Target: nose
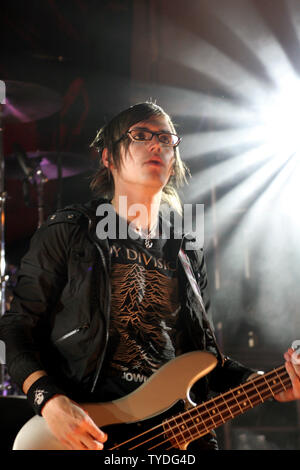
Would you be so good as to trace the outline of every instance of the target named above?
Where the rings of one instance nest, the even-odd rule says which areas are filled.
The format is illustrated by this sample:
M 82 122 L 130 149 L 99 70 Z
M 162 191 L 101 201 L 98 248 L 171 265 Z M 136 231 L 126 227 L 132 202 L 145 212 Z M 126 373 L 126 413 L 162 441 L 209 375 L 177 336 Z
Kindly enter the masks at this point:
M 155 134 L 152 137 L 152 138 L 150 142 L 150 147 L 153 147 L 158 146 L 159 149 L 161 149 L 161 148 L 162 143 L 160 142 L 159 137 L 159 136 Z

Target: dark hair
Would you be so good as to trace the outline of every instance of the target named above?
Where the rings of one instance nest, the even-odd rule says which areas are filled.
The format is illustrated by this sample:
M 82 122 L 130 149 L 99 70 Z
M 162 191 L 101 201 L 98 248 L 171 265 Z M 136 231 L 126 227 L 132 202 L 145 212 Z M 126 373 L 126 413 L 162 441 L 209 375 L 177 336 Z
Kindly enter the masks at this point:
M 154 116 L 162 116 L 166 117 L 173 133 L 177 133 L 169 115 L 159 106 L 152 102 L 141 102 L 121 112 L 99 130 L 95 138 L 90 146 L 96 148 L 100 156 L 99 167 L 92 179 L 90 187 L 97 195 L 112 198 L 114 194 L 114 181 L 109 169 L 105 167 L 102 161 L 102 153 L 104 148 L 108 149 L 109 160 L 113 163 L 116 168 L 120 170 L 121 162 L 121 144 L 127 150 L 130 143 L 130 139 L 122 139 L 122 137 L 131 126 L 141 121 L 145 121 Z M 177 189 L 187 181 L 186 177 L 189 170 L 182 161 L 180 156 L 178 147 L 174 147 L 174 153 L 175 158 L 174 167 L 174 173 L 170 178 L 163 190 L 163 195 L 162 200 L 167 203 L 175 209 L 181 212 L 181 204 Z

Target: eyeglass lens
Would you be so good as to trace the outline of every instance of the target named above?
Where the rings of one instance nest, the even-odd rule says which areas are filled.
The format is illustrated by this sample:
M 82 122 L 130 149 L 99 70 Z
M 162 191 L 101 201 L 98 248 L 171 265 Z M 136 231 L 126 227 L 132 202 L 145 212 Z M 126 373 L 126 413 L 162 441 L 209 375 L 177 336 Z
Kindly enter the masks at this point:
M 139 141 L 148 141 L 152 140 L 153 136 L 157 135 L 160 142 L 165 144 L 174 146 L 175 145 L 179 142 L 180 138 L 175 134 L 167 133 L 157 133 L 149 131 L 139 129 L 135 129 L 128 132 L 134 140 Z

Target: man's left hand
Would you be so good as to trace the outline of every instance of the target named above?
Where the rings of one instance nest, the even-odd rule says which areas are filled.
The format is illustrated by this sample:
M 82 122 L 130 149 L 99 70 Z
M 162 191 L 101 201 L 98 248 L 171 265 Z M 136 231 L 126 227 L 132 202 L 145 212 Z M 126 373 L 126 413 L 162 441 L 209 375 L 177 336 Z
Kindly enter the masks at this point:
M 292 387 L 275 395 L 274 398 L 278 401 L 283 402 L 295 400 L 300 399 L 300 354 L 295 353 L 295 351 L 291 348 L 290 348 L 285 352 L 284 357 L 286 361 L 285 366 L 291 380 Z

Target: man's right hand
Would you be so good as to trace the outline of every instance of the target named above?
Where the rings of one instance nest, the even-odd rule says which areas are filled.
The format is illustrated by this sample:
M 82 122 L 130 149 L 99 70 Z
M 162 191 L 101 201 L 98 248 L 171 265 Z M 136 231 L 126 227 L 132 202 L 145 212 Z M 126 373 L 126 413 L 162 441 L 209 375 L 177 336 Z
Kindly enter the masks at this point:
M 57 439 L 69 450 L 102 450 L 104 442 L 107 440 L 107 436 L 104 432 L 100 430 L 86 412 L 77 404 L 64 395 L 56 395 L 45 404 L 42 410 L 42 416 L 46 421 L 50 429 Z

